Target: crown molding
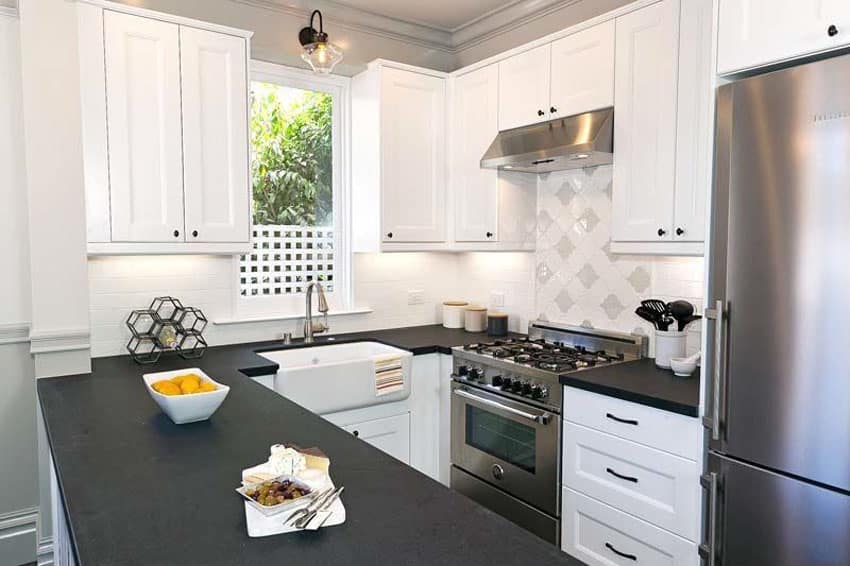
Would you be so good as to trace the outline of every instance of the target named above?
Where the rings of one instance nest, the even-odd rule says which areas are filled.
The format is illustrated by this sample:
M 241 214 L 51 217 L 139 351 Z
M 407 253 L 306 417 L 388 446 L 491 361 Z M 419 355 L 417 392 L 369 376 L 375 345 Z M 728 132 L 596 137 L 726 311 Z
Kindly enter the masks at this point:
M 17 8 L 13 6 L 4 5 L 0 5 L 0 17 L 5 17 L 15 19 L 19 18 L 19 13 Z
M 332 26 L 413 44 L 453 54 L 523 26 L 531 22 L 586 0 L 515 0 L 479 16 L 459 26 L 450 29 L 414 21 L 403 20 L 354 7 L 338 0 L 230 0 L 233 2 L 303 18 L 306 23 L 313 9 L 323 10 L 324 21 Z

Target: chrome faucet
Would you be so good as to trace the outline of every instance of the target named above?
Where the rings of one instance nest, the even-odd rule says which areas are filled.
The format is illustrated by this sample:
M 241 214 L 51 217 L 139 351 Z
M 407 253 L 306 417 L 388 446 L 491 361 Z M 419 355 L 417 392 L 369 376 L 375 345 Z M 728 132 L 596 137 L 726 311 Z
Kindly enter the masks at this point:
M 329 330 L 327 319 L 328 306 L 325 295 L 323 286 L 318 282 L 314 281 L 307 286 L 306 297 L 306 314 L 304 324 L 304 343 L 314 343 L 314 334 L 322 333 Z M 314 322 L 312 311 L 312 294 L 314 287 L 318 292 L 318 311 L 324 315 L 324 320 L 321 322 Z

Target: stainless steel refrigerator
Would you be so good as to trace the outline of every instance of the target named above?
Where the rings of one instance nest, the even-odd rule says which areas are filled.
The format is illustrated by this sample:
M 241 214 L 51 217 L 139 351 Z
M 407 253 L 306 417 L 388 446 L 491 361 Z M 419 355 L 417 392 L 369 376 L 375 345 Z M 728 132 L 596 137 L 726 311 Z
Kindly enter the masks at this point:
M 850 56 L 841 56 L 741 80 L 722 86 L 717 92 L 717 113 L 710 294 L 714 307 L 708 329 L 712 336 L 706 358 L 708 378 L 706 424 L 710 439 L 708 474 L 701 479 L 706 493 L 706 537 L 699 551 L 709 566 L 847 566 L 850 562 Z

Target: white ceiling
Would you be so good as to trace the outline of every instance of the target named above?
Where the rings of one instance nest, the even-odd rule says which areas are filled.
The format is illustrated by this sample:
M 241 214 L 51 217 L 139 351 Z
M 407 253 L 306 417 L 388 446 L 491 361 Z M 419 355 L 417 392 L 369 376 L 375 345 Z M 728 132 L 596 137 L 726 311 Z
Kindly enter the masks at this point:
M 437 28 L 446 31 L 454 31 L 482 17 L 516 3 L 519 0 L 336 0 L 337 4 L 342 4 L 383 16 Z

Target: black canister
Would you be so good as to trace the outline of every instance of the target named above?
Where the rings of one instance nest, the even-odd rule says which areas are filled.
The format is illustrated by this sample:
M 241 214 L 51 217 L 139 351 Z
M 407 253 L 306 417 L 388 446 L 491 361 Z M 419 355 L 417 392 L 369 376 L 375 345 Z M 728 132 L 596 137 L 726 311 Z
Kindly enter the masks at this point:
M 506 336 L 508 332 L 508 315 L 504 313 L 488 313 L 487 318 L 487 334 L 490 336 Z

